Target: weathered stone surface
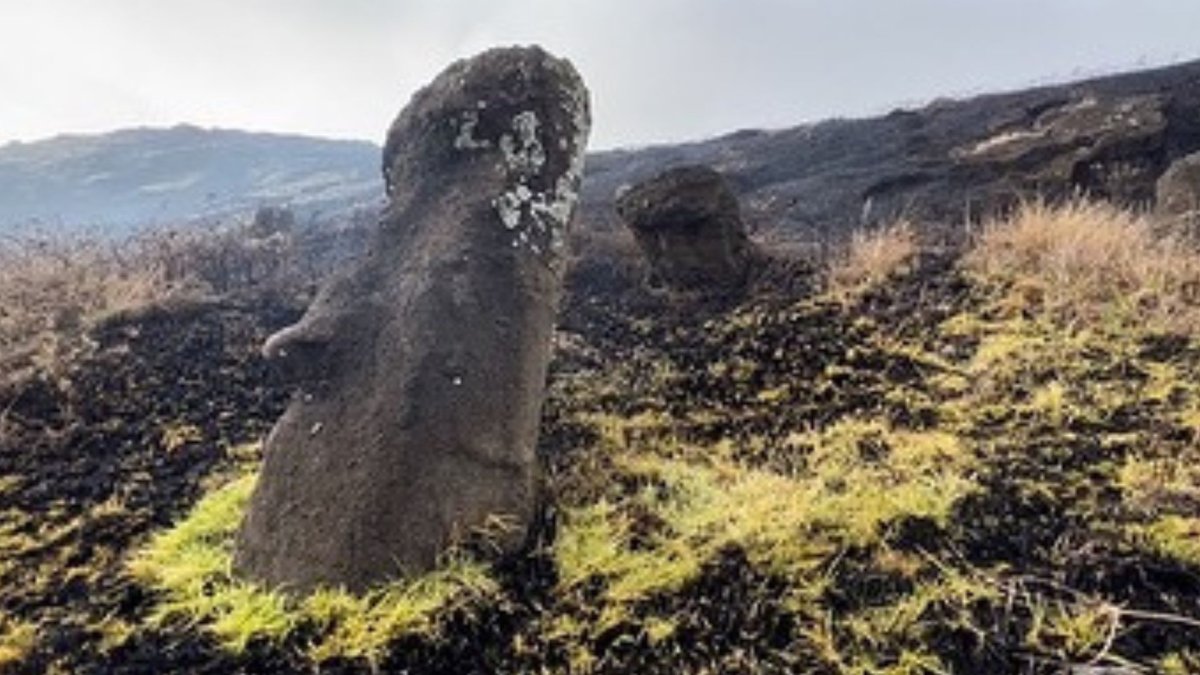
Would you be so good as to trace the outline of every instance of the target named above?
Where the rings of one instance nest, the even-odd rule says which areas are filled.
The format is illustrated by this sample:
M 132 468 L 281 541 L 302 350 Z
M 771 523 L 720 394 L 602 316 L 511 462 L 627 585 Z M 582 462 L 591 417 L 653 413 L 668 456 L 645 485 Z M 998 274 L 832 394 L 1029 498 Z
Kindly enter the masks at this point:
M 753 251 L 741 219 L 738 199 L 726 180 L 720 173 L 707 166 L 683 166 L 668 170 L 623 192 L 616 202 L 616 210 L 632 231 L 639 246 L 649 262 L 652 280 L 677 289 L 695 290 L 736 288 L 746 281 Z
M 357 590 L 388 577 L 429 569 L 448 546 L 472 531 L 503 519 L 510 529 L 497 542 L 506 548 L 520 544 L 535 501 L 535 443 L 562 271 L 560 249 L 574 209 L 589 125 L 587 91 L 571 65 L 536 48 L 505 48 L 455 63 L 412 98 L 390 129 L 382 160 L 389 201 L 366 258 L 324 287 L 300 322 L 271 337 L 264 348 L 303 388 L 267 439 L 265 464 L 237 542 L 236 568 L 254 579 L 303 591 L 319 585 L 340 585 Z
M 1159 179 L 1156 185 L 1156 203 L 1159 214 L 1165 218 L 1180 221 L 1192 226 L 1200 225 L 1200 151 L 1176 160 Z
M 986 137 L 953 149 L 952 156 L 966 165 L 983 165 L 993 169 L 1013 186 L 1053 194 L 1071 190 L 1128 203 L 1151 198 L 1155 179 L 1159 172 L 1167 122 L 1164 96 L 1151 95 L 1112 99 L 1089 96 L 1057 103 L 1043 112 L 997 127 Z

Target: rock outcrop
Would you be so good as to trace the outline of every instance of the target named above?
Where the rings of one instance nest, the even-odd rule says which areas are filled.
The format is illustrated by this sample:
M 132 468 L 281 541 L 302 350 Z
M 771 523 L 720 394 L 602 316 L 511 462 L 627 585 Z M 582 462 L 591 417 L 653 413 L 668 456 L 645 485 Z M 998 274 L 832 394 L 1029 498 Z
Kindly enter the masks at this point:
M 444 552 L 462 538 L 487 527 L 502 548 L 520 544 L 535 505 L 535 443 L 563 265 L 561 250 L 576 201 L 589 125 L 587 90 L 570 64 L 535 47 L 498 49 L 455 63 L 415 96 L 390 128 L 382 159 L 389 202 L 365 258 L 327 284 L 298 323 L 271 337 L 264 349 L 302 388 L 267 440 L 265 463 L 237 542 L 236 567 L 243 574 L 270 585 L 303 591 L 327 584 L 359 590 L 386 578 L 429 569 Z
M 950 155 L 968 172 L 975 167 L 983 167 L 996 174 L 1006 187 L 1051 196 L 1071 190 L 1128 204 L 1152 199 L 1155 178 L 1161 170 L 1161 160 L 1167 122 L 1164 96 L 1153 95 L 1106 99 L 1085 95 L 1080 98 L 1056 103 L 1044 111 L 994 127 L 987 137 L 967 143 L 952 150 Z
M 1196 230 L 1200 225 L 1200 151 L 1176 160 L 1158 180 L 1156 186 L 1156 201 L 1159 214 L 1166 219 L 1184 224 L 1189 232 L 1196 234 Z
M 649 263 L 651 282 L 680 290 L 707 291 L 736 289 L 745 282 L 754 255 L 741 218 L 738 198 L 724 177 L 708 166 L 684 166 L 671 169 L 624 191 L 616 203 L 616 209 L 633 234 Z

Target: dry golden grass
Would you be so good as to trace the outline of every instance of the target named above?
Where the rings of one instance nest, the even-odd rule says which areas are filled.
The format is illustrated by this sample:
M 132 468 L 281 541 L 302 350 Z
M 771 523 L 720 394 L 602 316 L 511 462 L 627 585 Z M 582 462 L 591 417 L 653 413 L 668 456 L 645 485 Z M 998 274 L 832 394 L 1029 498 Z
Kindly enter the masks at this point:
M 965 258 L 966 269 L 981 279 L 1006 284 L 1013 309 L 1048 310 L 1052 316 L 1076 326 L 1107 319 L 1146 322 L 1160 328 L 1192 330 L 1200 325 L 1200 256 L 1184 240 L 1157 233 L 1150 219 L 1101 202 L 1076 201 L 1057 207 L 1035 202 L 1023 205 L 1010 218 L 989 222 Z
M 876 230 L 855 232 L 844 254 L 833 261 L 828 272 L 828 284 L 830 293 L 836 297 L 852 297 L 883 283 L 891 276 L 905 269 L 918 251 L 918 244 L 913 226 L 904 220 Z
M 283 235 L 256 237 L 243 229 L 224 232 L 158 232 L 118 242 L 77 239 L 24 239 L 0 243 L 0 375 L 10 376 L 33 369 L 52 371 L 89 348 L 88 331 L 107 317 L 169 303 L 194 301 L 250 289 L 303 286 L 309 276 L 302 269 L 293 240 Z
M 14 243 L 0 250 L 0 360 L 8 367 L 32 366 L 47 367 L 82 347 L 86 328 L 105 316 L 143 306 L 191 291 L 193 287 L 181 279 L 170 279 L 162 260 L 156 260 L 140 251 L 124 253 L 115 247 L 84 241 L 60 241 L 40 240 Z

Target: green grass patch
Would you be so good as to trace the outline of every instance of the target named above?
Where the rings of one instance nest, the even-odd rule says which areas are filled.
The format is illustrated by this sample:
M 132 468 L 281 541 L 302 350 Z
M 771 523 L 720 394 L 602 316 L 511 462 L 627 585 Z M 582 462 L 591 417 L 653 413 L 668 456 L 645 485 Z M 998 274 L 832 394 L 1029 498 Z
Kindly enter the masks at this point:
M 146 622 L 155 627 L 177 622 L 198 626 L 212 633 L 226 649 L 240 654 L 253 640 L 280 641 L 299 625 L 315 626 L 318 630 L 309 647 L 309 655 L 318 662 L 335 657 L 378 659 L 390 641 L 410 634 L 436 635 L 439 615 L 496 594 L 496 586 L 484 564 L 449 555 L 438 570 L 406 580 L 392 582 L 366 594 L 354 595 L 339 589 L 322 589 L 298 599 L 238 578 L 231 572 L 235 536 L 257 476 L 250 472 L 209 493 L 177 525 L 155 536 L 128 564 L 133 577 L 161 593 L 157 604 Z
M 700 576 L 705 565 L 726 549 L 739 549 L 756 569 L 788 583 L 785 601 L 795 612 L 819 616 L 821 598 L 828 589 L 830 562 L 850 549 L 886 549 L 894 525 L 911 517 L 946 525 L 954 504 L 975 489 L 969 474 L 975 460 L 954 435 L 936 431 L 898 430 L 881 421 L 849 419 L 817 432 L 793 434 L 771 452 L 795 455 L 799 469 L 789 474 L 746 465 L 732 457 L 737 447 L 728 443 L 696 448 L 679 441 L 633 443 L 618 419 L 607 417 L 599 425 L 614 472 L 606 481 L 641 487 L 613 500 L 606 498 L 568 508 L 553 552 L 560 573 L 559 594 L 566 597 L 599 581 L 601 611 L 556 622 L 556 633 L 583 643 L 621 623 L 642 625 L 649 638 L 661 633 L 663 618 L 642 616 L 639 606 L 676 592 Z M 931 603 L 947 594 L 942 581 L 889 610 L 895 614 L 921 614 L 911 603 Z M 930 663 L 915 650 L 905 657 L 905 663 Z M 629 425 L 639 429 L 645 419 L 630 418 Z
M 1174 559 L 1200 569 L 1200 517 L 1193 517 L 1171 514 L 1162 516 L 1148 525 L 1130 528 L 1136 534 L 1140 534 L 1143 542 L 1152 550 L 1166 557 Z

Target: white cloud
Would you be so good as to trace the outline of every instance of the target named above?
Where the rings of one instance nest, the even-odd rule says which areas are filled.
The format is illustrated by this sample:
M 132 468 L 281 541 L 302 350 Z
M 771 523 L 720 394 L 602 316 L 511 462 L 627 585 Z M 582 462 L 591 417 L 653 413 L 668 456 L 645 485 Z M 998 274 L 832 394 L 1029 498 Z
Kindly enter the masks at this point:
M 827 116 L 878 113 L 895 104 L 1199 56 L 1193 28 L 1200 24 L 1200 3 L 1181 0 L 809 0 L 0 0 L 0 140 L 146 124 L 192 123 L 378 140 L 409 94 L 453 59 L 498 44 L 538 42 L 576 62 L 594 94 L 595 146 L 688 139 L 754 126 L 784 126 Z

